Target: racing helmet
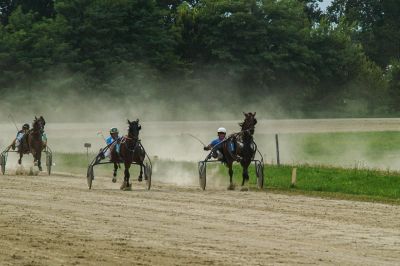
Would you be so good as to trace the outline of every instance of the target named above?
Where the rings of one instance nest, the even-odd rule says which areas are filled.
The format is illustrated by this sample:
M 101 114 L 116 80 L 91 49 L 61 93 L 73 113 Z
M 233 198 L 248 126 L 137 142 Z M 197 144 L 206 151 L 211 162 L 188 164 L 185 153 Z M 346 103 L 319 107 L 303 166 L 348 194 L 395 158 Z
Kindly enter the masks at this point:
M 227 131 L 226 130 L 224 127 L 220 127 L 219 129 L 218 127 L 217 133 L 222 133 L 226 134 Z
M 25 123 L 22 127 L 22 129 L 24 129 L 28 130 L 30 128 L 29 124 Z
M 117 133 L 118 135 L 119 132 L 117 128 L 115 127 L 114 127 L 110 129 L 110 134 Z

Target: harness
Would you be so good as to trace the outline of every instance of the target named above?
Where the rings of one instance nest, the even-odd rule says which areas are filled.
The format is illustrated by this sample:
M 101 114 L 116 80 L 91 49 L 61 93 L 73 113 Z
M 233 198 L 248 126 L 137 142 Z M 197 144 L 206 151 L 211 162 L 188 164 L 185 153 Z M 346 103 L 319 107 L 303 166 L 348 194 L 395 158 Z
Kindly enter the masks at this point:
M 242 158 L 238 155 L 236 153 L 232 153 L 228 146 L 227 148 L 227 143 L 230 141 L 234 142 L 236 147 L 234 148 L 237 148 L 238 143 L 237 145 L 238 140 L 242 139 L 244 133 L 249 132 L 252 130 L 254 130 L 254 126 L 250 128 L 236 133 L 231 134 L 228 138 L 224 140 L 220 143 L 222 147 L 226 150 L 228 154 L 233 160 L 240 161 Z M 250 144 L 253 151 L 253 154 L 251 158 L 253 160 L 258 149 L 256 144 L 252 138 L 252 143 Z
M 125 145 L 126 149 L 131 153 L 132 159 L 133 159 L 134 154 L 136 150 L 137 146 L 141 146 L 140 141 L 140 139 L 136 138 L 137 137 L 133 138 L 126 136 L 122 136 L 120 140 L 120 143 Z M 128 145 L 127 140 L 133 140 L 134 142 L 132 150 Z

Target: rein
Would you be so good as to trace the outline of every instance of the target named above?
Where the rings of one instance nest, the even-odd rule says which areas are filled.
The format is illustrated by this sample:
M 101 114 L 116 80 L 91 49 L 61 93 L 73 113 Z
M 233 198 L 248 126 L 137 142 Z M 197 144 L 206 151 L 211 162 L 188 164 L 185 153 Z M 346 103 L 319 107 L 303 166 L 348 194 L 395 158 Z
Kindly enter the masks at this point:
M 133 137 L 123 136 L 121 140 L 121 144 L 125 144 L 126 147 L 128 151 L 132 152 L 133 154 L 135 150 L 136 149 L 138 141 L 139 141 L 138 137 Z M 130 149 L 126 140 L 130 140 L 134 141 L 133 145 L 133 149 Z
M 246 129 L 236 133 L 234 133 L 228 136 L 228 138 L 222 142 L 223 144 L 226 148 L 226 150 L 231 157 L 232 159 L 237 160 L 240 158 L 239 156 L 235 154 L 230 151 L 229 147 L 227 147 L 227 143 L 225 143 L 229 140 L 233 141 L 235 139 L 240 136 L 241 136 L 245 133 L 255 129 L 254 125 L 253 127 Z M 255 144 L 254 140 L 251 141 Z M 257 151 L 257 145 L 255 145 Z
M 240 136 L 247 132 L 251 132 L 250 131 L 255 129 L 254 125 L 253 127 L 249 128 L 250 129 L 243 130 L 239 132 L 235 133 L 233 133 L 230 135 L 229 135 L 227 139 L 233 138 L 239 136 Z

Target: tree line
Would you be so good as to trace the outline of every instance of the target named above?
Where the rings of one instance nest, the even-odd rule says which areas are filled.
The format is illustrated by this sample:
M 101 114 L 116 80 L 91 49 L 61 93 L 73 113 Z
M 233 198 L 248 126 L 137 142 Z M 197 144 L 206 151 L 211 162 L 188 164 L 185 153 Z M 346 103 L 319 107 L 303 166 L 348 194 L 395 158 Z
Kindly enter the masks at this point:
M 74 92 L 83 95 L 117 95 L 121 96 L 134 95 L 143 101 L 157 99 L 172 103 L 177 97 L 184 102 L 198 101 L 215 109 L 222 108 L 228 104 L 239 105 L 244 101 L 251 102 L 256 99 L 259 104 L 272 99 L 284 108 L 288 116 L 392 116 L 400 114 L 400 0 L 333 0 L 327 10 L 322 11 L 318 5 L 319 0 L 76 0 L 0 0 L 0 91 L 5 98 L 12 102 L 14 98 L 7 96 L 18 94 L 21 101 L 27 97 L 45 97 L 47 93 L 61 94 Z

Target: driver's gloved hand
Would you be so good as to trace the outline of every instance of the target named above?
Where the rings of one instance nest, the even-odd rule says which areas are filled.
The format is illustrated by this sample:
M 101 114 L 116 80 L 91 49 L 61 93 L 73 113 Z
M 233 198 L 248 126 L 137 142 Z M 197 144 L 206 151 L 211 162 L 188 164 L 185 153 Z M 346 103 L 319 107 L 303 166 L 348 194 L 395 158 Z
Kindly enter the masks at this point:
M 207 151 L 209 149 L 207 148 L 209 147 L 205 146 L 204 145 L 203 150 Z

